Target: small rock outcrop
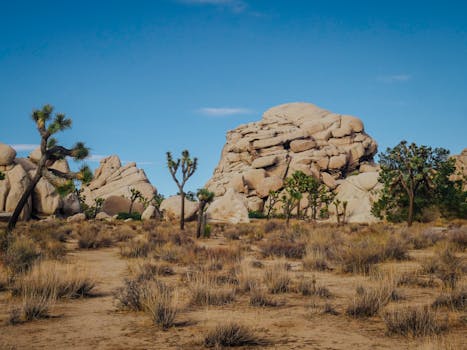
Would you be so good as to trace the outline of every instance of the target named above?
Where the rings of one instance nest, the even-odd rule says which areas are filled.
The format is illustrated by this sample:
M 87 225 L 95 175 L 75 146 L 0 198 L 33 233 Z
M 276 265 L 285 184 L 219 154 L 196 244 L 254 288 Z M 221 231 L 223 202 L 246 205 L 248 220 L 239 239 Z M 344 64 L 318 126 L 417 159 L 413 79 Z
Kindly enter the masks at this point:
M 160 210 L 164 213 L 164 217 L 169 220 L 177 220 L 180 218 L 181 208 L 181 198 L 178 194 L 167 198 L 163 200 L 160 206 Z M 193 202 L 185 198 L 185 211 L 184 215 L 186 220 L 190 220 L 194 218 L 198 210 L 198 202 Z
M 100 165 L 96 170 L 94 174 L 94 178 L 88 186 L 83 187 L 83 194 L 86 198 L 87 205 L 93 205 L 95 198 L 101 198 L 106 199 L 111 196 L 131 198 L 131 194 L 130 189 L 138 189 L 145 198 L 150 199 L 155 195 L 156 189 L 149 181 L 143 169 L 137 168 L 136 163 L 132 162 L 122 166 L 119 156 L 113 155 L 101 160 Z
M 374 171 L 373 157 L 377 151 L 377 143 L 365 133 L 362 121 L 356 117 L 333 113 L 308 103 L 290 103 L 271 108 L 266 111 L 260 121 L 242 125 L 227 133 L 227 140 L 222 152 L 220 161 L 206 187 L 218 196 L 224 195 L 230 188 L 244 196 L 249 210 L 262 210 L 271 190 L 277 191 L 283 188 L 285 179 L 298 170 L 318 178 L 330 189 L 334 189 L 351 173 Z
M 208 222 L 215 223 L 228 223 L 233 224 L 244 223 L 248 223 L 249 219 L 247 203 L 244 197 L 243 197 L 232 189 L 228 189 L 224 195 L 216 199 L 209 207 L 206 212 Z

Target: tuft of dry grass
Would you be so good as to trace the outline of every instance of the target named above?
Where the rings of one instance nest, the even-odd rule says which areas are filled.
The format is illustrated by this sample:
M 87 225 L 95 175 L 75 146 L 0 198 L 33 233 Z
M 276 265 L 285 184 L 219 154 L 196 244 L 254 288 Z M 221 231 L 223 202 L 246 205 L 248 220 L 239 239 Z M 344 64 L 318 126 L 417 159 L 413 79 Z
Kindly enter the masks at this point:
M 105 247 L 110 247 L 113 243 L 113 241 L 110 233 L 101 226 L 96 224 L 92 225 L 87 224 L 78 227 L 77 231 L 78 239 L 78 244 L 79 248 L 84 249 L 97 249 Z
M 288 269 L 287 264 L 282 261 L 276 261 L 273 265 L 266 268 L 264 272 L 264 276 L 263 278 L 269 292 L 274 294 L 285 293 L 289 291 L 290 289 L 291 278 Z
M 465 285 L 452 290 L 448 292 L 443 293 L 436 298 L 432 305 L 432 306 L 436 308 L 443 307 L 448 307 L 453 310 L 466 311 L 467 309 L 467 285 Z
M 306 252 L 306 247 L 305 243 L 301 242 L 294 242 L 282 239 L 274 239 L 264 242 L 260 242 L 259 246 L 264 256 L 271 256 L 284 257 L 292 259 L 302 259 Z
M 285 304 L 284 303 L 280 303 L 276 300 L 267 295 L 266 291 L 265 289 L 260 287 L 261 286 L 256 286 L 250 290 L 250 296 L 249 303 L 251 306 L 260 307 L 275 307 L 281 305 Z
M 27 237 L 22 236 L 18 236 L 9 244 L 7 249 L 5 253 L 1 255 L 2 261 L 7 270 L 9 274 L 13 276 L 24 273 L 31 269 L 34 264 L 41 256 L 40 250 L 38 245 L 34 241 Z
M 120 255 L 125 258 L 136 258 L 147 257 L 152 248 L 150 243 L 146 240 L 142 239 L 136 239 L 128 242 L 120 247 Z
M 314 277 L 310 279 L 303 276 L 299 280 L 296 287 L 296 291 L 304 296 L 309 296 L 313 295 L 318 296 L 324 298 L 330 298 L 332 295 L 328 288 L 318 285 L 316 280 Z
M 150 315 L 153 322 L 165 330 L 173 326 L 178 312 L 177 302 L 173 290 L 163 283 L 159 282 L 146 286 L 143 301 L 143 307 L 146 313 Z
M 383 281 L 377 288 L 366 288 L 359 286 L 356 291 L 356 294 L 346 311 L 347 315 L 358 318 L 365 317 L 370 317 L 376 315 L 380 310 L 383 307 L 389 303 L 393 296 L 394 290 L 394 286 L 392 283 Z
M 447 329 L 447 322 L 441 322 L 437 314 L 428 305 L 414 307 L 408 306 L 393 308 L 382 313 L 382 317 L 387 329 L 388 334 L 397 334 L 405 336 L 426 336 L 436 334 L 438 334 Z
M 42 296 L 45 298 L 76 298 L 90 296 L 95 286 L 95 282 L 88 272 L 80 266 L 65 264 L 61 264 L 57 262 L 47 261 L 35 266 L 28 274 L 18 277 L 12 288 L 13 295 L 19 295 L 23 294 L 27 291 L 32 295 Z
M 214 347 L 232 347 L 249 346 L 260 345 L 262 342 L 260 338 L 248 327 L 244 325 L 234 322 L 228 322 L 230 323 L 221 324 L 216 327 L 208 332 L 204 339 L 204 345 L 209 348 Z
M 206 272 L 200 272 L 192 275 L 188 276 L 188 285 L 191 296 L 191 304 L 200 306 L 215 305 L 224 305 L 233 302 L 235 298 L 235 288 L 228 285 L 219 285 L 216 280 L 215 276 L 211 275 Z
M 437 255 L 422 262 L 422 270 L 426 273 L 433 274 L 441 280 L 446 287 L 454 289 L 459 281 L 466 272 L 467 267 L 463 259 L 457 256 L 450 245 L 446 245 L 441 248 L 441 252 Z
M 242 261 L 236 269 L 235 276 L 238 282 L 237 290 L 243 292 L 248 292 L 256 287 L 259 283 L 258 279 L 255 275 L 253 271 L 251 266 L 246 261 Z

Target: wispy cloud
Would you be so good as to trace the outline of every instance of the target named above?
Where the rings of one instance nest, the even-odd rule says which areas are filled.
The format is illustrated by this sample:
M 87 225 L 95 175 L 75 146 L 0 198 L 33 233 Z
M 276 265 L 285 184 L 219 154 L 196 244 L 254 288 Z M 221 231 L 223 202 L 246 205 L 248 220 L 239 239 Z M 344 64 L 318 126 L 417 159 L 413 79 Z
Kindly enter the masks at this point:
M 239 13 L 244 11 L 247 9 L 248 5 L 245 1 L 241 0 L 177 0 L 178 2 L 191 5 L 207 5 L 227 8 L 228 9 L 234 12 Z
M 392 75 L 380 76 L 379 75 L 378 80 L 385 83 L 389 83 L 406 82 L 412 79 L 412 76 L 409 74 L 394 74 L 396 75 Z
M 13 144 L 10 146 L 18 152 L 27 151 L 31 151 L 35 149 L 40 146 L 37 144 Z
M 219 107 L 221 108 L 213 107 L 205 107 L 198 110 L 199 113 L 204 115 L 218 117 L 225 117 L 234 115 L 238 115 L 247 114 L 253 112 L 249 109 L 245 108 L 241 108 Z

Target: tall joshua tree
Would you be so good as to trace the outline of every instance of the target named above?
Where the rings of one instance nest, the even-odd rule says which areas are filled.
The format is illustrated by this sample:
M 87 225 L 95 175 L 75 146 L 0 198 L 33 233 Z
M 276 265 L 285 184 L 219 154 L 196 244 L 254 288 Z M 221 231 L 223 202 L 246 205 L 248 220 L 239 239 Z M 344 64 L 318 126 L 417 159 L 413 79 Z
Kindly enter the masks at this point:
M 171 152 L 167 152 L 167 163 L 169 171 L 179 190 L 181 201 L 180 230 L 184 230 L 184 226 L 185 220 L 184 216 L 185 214 L 185 196 L 184 187 L 188 179 L 193 175 L 197 168 L 197 159 L 196 157 L 192 159 L 190 157 L 189 150 L 183 150 L 182 153 L 182 158 L 180 159 L 174 160 L 172 156 Z M 181 168 L 182 178 L 179 180 L 177 177 L 177 173 L 179 168 Z
M 209 203 L 213 201 L 215 194 L 204 188 L 197 190 L 197 197 L 199 201 L 198 215 L 197 230 L 197 238 L 201 237 L 201 233 L 205 231 L 205 219 L 204 215 L 206 206 Z
M 32 114 L 32 118 L 35 123 L 41 138 L 40 148 L 41 156 L 38 162 L 36 171 L 30 183 L 21 197 L 8 223 L 7 232 L 10 233 L 15 227 L 21 212 L 23 209 L 39 180 L 44 177 L 56 186 L 63 185 L 66 181 L 76 179 L 87 182 L 93 177 L 88 167 L 84 166 L 79 172 L 70 172 L 66 173 L 50 168 L 55 161 L 64 159 L 67 157 L 71 157 L 76 160 L 82 160 L 88 156 L 89 151 L 82 142 L 78 142 L 70 149 L 58 145 L 58 141 L 51 136 L 72 126 L 72 119 L 66 118 L 65 114 L 57 113 L 52 117 L 53 109 L 52 105 L 45 105 L 39 110 L 34 110 Z

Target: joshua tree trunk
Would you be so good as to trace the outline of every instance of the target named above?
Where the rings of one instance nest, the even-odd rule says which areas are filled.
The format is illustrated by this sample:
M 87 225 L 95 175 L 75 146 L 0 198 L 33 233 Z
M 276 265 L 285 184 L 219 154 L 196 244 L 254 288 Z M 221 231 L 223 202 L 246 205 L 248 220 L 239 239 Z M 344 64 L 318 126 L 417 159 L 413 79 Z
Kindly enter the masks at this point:
M 412 226 L 413 220 L 414 201 L 414 197 L 413 193 L 409 193 L 409 203 L 408 216 L 407 223 L 409 227 Z
M 20 215 L 22 211 L 33 191 L 35 187 L 41 178 L 42 176 L 42 172 L 46 162 L 46 157 L 42 156 L 40 161 L 36 170 L 36 172 L 33 178 L 20 199 L 8 223 L 7 229 L 7 233 L 11 233 L 15 227 Z
M 198 210 L 197 230 L 196 237 L 199 238 L 200 238 L 204 227 L 203 226 L 203 222 L 204 222 L 203 218 L 204 214 L 204 210 L 206 203 L 200 202 L 200 204 Z
M 180 229 L 183 230 L 184 230 L 185 218 L 185 194 L 183 190 L 183 189 L 180 190 L 181 202 L 181 212 L 180 225 Z

